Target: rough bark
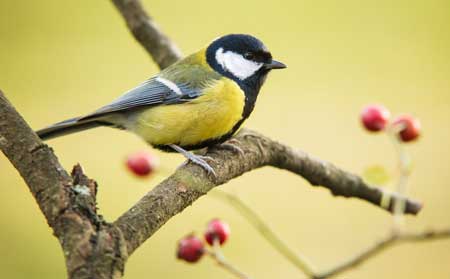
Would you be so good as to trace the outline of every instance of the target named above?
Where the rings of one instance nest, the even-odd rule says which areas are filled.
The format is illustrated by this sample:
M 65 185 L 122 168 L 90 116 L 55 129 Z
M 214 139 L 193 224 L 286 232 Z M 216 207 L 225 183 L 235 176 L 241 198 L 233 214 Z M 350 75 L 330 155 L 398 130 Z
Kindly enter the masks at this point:
M 96 198 L 97 186 L 96 182 L 87 178 L 83 173 L 81 166 L 75 166 L 70 176 L 59 163 L 51 148 L 44 144 L 5 98 L 4 94 L 0 90 L 0 148 L 22 176 L 36 200 L 49 225 L 53 230 L 63 249 L 69 278 L 120 278 L 123 273 L 125 261 L 127 257 L 126 245 L 120 230 L 103 221 L 96 211 Z

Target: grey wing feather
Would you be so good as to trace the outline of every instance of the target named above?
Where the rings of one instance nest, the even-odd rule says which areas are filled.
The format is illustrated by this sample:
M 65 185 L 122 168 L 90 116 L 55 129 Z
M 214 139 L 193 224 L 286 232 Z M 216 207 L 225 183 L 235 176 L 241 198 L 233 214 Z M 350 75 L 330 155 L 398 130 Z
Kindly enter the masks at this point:
M 201 95 L 201 89 L 190 88 L 187 84 L 176 84 L 182 93 L 181 95 L 154 78 L 152 78 L 127 92 L 123 95 L 111 103 L 93 112 L 93 113 L 82 118 L 83 120 L 102 116 L 111 113 L 124 111 L 139 107 L 147 106 L 151 106 L 163 104 L 170 104 L 183 103 L 193 99 Z

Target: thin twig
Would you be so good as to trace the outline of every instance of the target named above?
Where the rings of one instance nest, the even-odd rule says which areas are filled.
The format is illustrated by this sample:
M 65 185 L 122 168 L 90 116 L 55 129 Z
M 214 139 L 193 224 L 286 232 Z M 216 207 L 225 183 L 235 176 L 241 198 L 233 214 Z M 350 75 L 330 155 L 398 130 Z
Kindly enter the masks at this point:
M 398 163 L 399 175 L 396 190 L 397 194 L 402 196 L 407 195 L 408 184 L 408 180 L 410 175 L 410 170 L 411 160 L 408 153 L 406 151 L 404 146 L 401 141 L 399 132 L 404 128 L 403 125 L 399 125 L 391 124 L 388 128 L 387 132 L 396 151 L 398 158 Z M 393 233 L 396 234 L 400 233 L 403 229 L 404 225 L 404 218 L 402 212 L 405 207 L 405 200 L 399 199 L 394 206 L 393 223 L 392 225 Z
M 237 268 L 227 261 L 221 250 L 220 244 L 218 239 L 216 237 L 213 242 L 213 251 L 207 250 L 204 251 L 220 266 L 237 277 L 241 279 L 250 279 L 250 277 L 244 273 L 237 269 Z
M 277 236 L 271 228 L 265 223 L 261 217 L 247 205 L 237 196 L 220 190 L 215 190 L 210 193 L 215 197 L 217 197 L 226 202 L 237 210 L 273 247 L 275 249 L 280 253 L 289 261 L 308 276 L 313 277 L 316 270 L 311 262 L 304 256 L 295 252 Z
M 398 234 L 393 233 L 382 239 L 376 243 L 368 247 L 356 255 L 328 270 L 324 272 L 317 274 L 313 279 L 319 279 L 332 277 L 342 273 L 359 265 L 376 255 L 385 249 L 391 247 L 395 244 L 399 243 L 412 242 L 417 242 L 435 240 L 442 239 L 446 239 L 450 238 L 450 228 L 446 229 L 438 230 L 430 230 L 422 232 L 415 233 L 409 232 Z
M 397 243 L 404 242 L 414 242 L 450 238 L 450 229 L 436 230 L 430 230 L 418 233 L 406 232 L 399 234 L 393 232 L 386 237 L 363 250 L 345 261 L 326 271 L 322 272 L 317 272 L 313 265 L 303 256 L 296 253 L 278 237 L 262 219 L 247 205 L 237 196 L 220 190 L 216 190 L 211 192 L 213 196 L 225 201 L 232 206 L 252 225 L 253 225 L 264 238 L 289 261 L 310 278 L 318 279 L 327 278 L 340 274 L 359 265 L 389 247 Z

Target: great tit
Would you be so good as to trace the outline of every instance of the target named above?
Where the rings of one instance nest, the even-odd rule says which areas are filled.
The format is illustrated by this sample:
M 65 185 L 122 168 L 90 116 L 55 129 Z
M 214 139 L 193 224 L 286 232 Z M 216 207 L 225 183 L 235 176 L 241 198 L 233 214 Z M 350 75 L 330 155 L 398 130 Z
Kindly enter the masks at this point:
M 271 54 L 262 42 L 253 36 L 241 34 L 229 34 L 216 39 L 206 47 L 169 66 L 158 74 L 132 89 L 109 104 L 87 115 L 66 120 L 37 131 L 40 138 L 44 140 L 100 126 L 107 126 L 122 129 L 135 133 L 151 145 L 165 151 L 176 151 L 183 154 L 187 159 L 203 167 L 208 173 L 216 174 L 202 156 L 187 151 L 208 147 L 224 142 L 232 136 L 249 116 L 253 109 L 259 92 L 269 71 L 286 67 L 283 63 L 273 60 Z

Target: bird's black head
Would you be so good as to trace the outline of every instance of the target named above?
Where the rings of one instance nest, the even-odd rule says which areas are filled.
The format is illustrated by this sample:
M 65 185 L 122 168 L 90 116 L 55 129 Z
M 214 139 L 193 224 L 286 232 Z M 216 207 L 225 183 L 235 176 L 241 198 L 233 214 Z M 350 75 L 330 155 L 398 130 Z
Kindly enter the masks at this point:
M 283 63 L 273 60 L 271 54 L 261 41 L 252 36 L 243 34 L 231 34 L 219 38 L 212 42 L 208 47 L 206 51 L 206 56 L 208 64 L 216 71 L 223 75 L 236 81 L 246 94 L 254 95 L 255 100 L 260 88 L 264 82 L 268 72 L 273 69 L 281 69 L 286 67 Z

